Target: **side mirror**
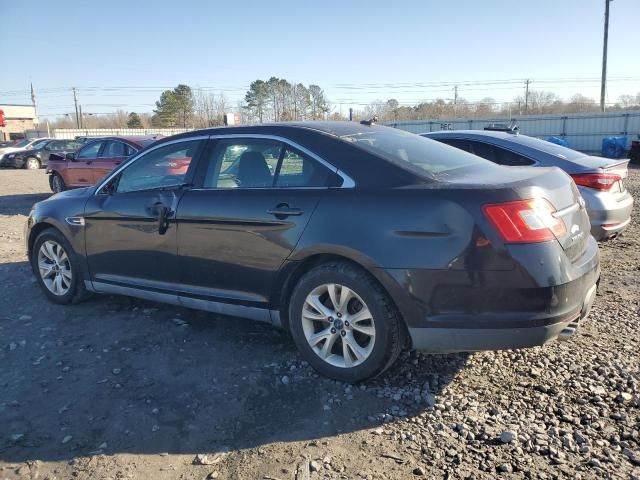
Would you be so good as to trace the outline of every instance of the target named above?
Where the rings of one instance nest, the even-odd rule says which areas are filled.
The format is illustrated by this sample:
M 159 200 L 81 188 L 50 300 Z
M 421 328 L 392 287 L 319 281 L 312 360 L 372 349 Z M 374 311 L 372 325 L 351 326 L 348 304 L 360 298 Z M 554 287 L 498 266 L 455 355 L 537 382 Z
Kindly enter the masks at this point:
M 76 161 L 76 156 L 75 152 L 68 152 L 70 153 L 66 153 L 65 158 L 68 160 L 72 161 Z

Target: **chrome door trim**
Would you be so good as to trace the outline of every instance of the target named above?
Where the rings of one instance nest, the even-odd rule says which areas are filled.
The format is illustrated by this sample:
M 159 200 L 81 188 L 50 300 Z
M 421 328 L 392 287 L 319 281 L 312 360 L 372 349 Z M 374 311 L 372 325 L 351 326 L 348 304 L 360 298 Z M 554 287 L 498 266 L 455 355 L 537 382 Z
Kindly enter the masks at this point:
M 182 142 L 201 140 L 209 140 L 209 135 L 200 135 L 198 136 L 186 137 L 170 141 L 160 143 L 160 144 L 153 146 L 148 149 L 143 149 L 129 159 L 125 160 L 122 164 L 111 172 L 99 185 L 94 192 L 94 196 L 99 194 L 100 190 L 117 175 L 148 153 L 160 148 L 170 145 Z

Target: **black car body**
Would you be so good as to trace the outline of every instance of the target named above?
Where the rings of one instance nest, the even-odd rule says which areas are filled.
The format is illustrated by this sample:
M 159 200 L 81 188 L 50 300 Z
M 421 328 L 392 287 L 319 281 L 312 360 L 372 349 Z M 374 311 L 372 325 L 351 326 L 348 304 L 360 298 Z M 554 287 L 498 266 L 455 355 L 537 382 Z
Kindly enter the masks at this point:
M 311 122 L 208 129 L 163 139 L 132 158 L 94 187 L 63 192 L 35 205 L 27 224 L 27 247 L 36 275 L 48 296 L 59 303 L 69 303 L 83 291 L 128 295 L 270 322 L 289 329 L 305 358 L 323 374 L 346 380 L 359 380 L 384 371 L 406 344 L 429 353 L 529 347 L 572 334 L 591 306 L 599 277 L 599 255 L 582 201 L 571 178 L 556 168 L 506 168 L 423 137 L 388 128 L 343 122 Z M 47 247 L 68 251 L 68 261 L 48 262 Z M 63 275 L 58 296 L 42 278 Z M 352 348 L 350 342 L 364 332 L 375 335 Z M 371 315 L 370 322 L 356 330 L 365 307 Z M 190 162 L 187 170 L 177 174 L 187 158 Z M 354 366 L 368 350 L 370 355 Z
M 74 140 L 54 139 L 40 144 L 35 148 L 20 150 L 4 154 L 0 160 L 0 167 L 36 169 L 46 167 L 49 161 L 50 155 L 58 155 L 63 156 L 67 153 L 76 151 L 82 144 Z

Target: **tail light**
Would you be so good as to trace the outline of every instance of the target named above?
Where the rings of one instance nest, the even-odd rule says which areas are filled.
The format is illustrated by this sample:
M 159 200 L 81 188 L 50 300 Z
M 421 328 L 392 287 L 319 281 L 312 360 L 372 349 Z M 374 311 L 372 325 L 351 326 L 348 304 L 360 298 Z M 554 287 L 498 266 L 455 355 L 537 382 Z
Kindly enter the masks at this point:
M 538 198 L 495 204 L 488 204 L 483 206 L 483 212 L 500 234 L 506 243 L 536 243 L 552 240 L 565 234 L 566 230 L 564 223 L 561 218 L 554 217 L 556 210 L 550 202 L 542 198 Z
M 614 184 L 622 179 L 621 175 L 602 173 L 590 173 L 586 174 L 579 174 L 571 175 L 574 181 L 578 185 L 601 190 L 608 190 L 612 188 Z

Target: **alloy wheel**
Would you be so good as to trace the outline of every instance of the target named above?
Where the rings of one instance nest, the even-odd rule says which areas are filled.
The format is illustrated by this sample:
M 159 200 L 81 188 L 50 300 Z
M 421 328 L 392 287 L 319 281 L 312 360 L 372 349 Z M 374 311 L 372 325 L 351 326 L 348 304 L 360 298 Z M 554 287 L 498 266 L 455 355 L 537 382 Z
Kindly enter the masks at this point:
M 26 168 L 29 169 L 38 169 L 40 166 L 38 160 L 34 158 L 28 158 L 26 161 Z
M 320 285 L 311 291 L 305 300 L 302 311 L 302 325 L 305 337 L 312 350 L 324 361 L 334 366 L 344 368 L 350 368 L 362 364 L 371 354 L 375 343 L 376 331 L 373 317 L 368 307 L 358 294 L 344 285 L 332 284 Z
M 38 268 L 40 276 L 44 284 L 50 292 L 57 296 L 63 296 L 68 292 L 72 284 L 72 271 L 69 258 L 63 247 L 53 240 L 46 240 L 41 246 L 38 253 Z

